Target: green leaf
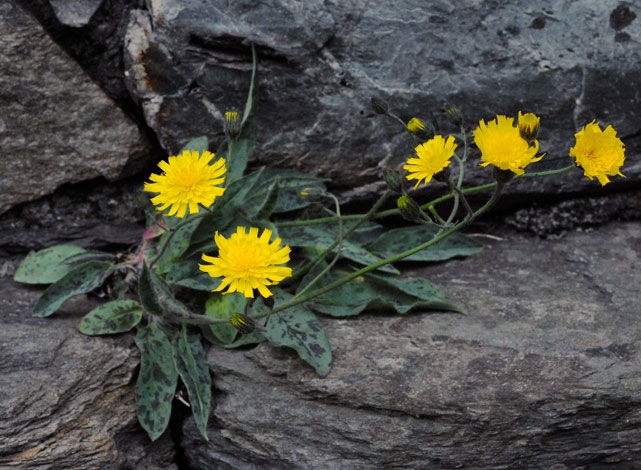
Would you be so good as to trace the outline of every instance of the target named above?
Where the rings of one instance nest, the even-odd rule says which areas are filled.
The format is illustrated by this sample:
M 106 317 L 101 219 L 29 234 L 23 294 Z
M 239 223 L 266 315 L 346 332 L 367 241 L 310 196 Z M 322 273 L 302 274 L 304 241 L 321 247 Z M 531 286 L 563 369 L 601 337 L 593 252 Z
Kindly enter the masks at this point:
M 53 313 L 67 300 L 73 296 L 89 292 L 101 285 L 113 267 L 110 263 L 98 261 L 91 261 L 73 268 L 60 279 L 46 289 L 34 307 L 33 315 L 41 317 L 47 317 Z
M 291 246 L 306 247 L 314 247 L 325 248 L 332 244 L 336 239 L 338 233 L 337 229 L 330 231 L 326 224 L 310 225 L 279 227 L 279 234 L 285 243 Z M 356 262 L 363 265 L 368 265 L 382 260 L 384 258 L 379 257 L 365 249 L 353 243 L 348 240 L 344 240 L 341 252 L 342 257 Z M 401 274 L 393 265 L 385 265 L 377 269 L 380 271 L 387 272 L 394 274 Z M 332 251 L 336 252 L 337 248 Z
M 144 263 L 139 277 L 138 284 L 138 297 L 145 311 L 156 316 L 161 316 L 163 311 L 161 304 L 156 291 L 154 288 L 151 276 L 152 271 L 148 269 L 146 263 Z
M 303 173 L 287 170 L 267 169 L 262 173 L 259 184 L 246 196 L 245 201 L 247 205 L 252 207 L 261 204 L 274 181 L 280 180 L 279 187 L 279 194 L 273 213 L 281 213 L 300 209 L 311 205 L 308 201 L 303 200 L 300 196 L 301 190 L 312 185 L 325 189 L 324 180 L 307 175 Z
M 181 149 L 180 154 L 185 150 L 196 151 L 201 154 L 208 149 L 208 139 L 206 136 L 202 136 L 191 140 Z
M 279 196 L 279 186 L 280 182 L 278 179 L 270 185 L 264 198 L 262 204 L 256 206 L 256 209 L 249 211 L 249 216 L 253 219 L 268 219 L 273 212 L 278 200 Z
M 388 231 L 381 235 L 378 239 L 366 246 L 367 250 L 385 258 L 390 257 L 423 244 L 435 236 L 437 230 L 428 226 L 413 226 Z M 441 261 L 461 256 L 467 256 L 477 253 L 482 250 L 482 245 L 473 239 L 464 235 L 456 233 L 421 251 L 403 259 L 405 261 Z
M 293 348 L 299 356 L 314 368 L 319 376 L 324 377 L 330 372 L 332 357 L 330 345 L 323 326 L 313 313 L 305 305 L 300 304 L 283 311 L 273 314 L 269 319 L 264 335 L 274 345 Z M 277 296 L 280 304 L 292 298 L 282 291 L 278 290 Z
M 136 326 L 142 318 L 143 311 L 138 302 L 131 300 L 116 300 L 104 304 L 92 310 L 84 316 L 79 325 L 79 330 L 86 335 L 100 335 L 122 333 L 130 330 Z
M 344 317 L 357 315 L 365 310 L 394 310 L 402 315 L 416 308 L 451 311 L 462 313 L 461 308 L 445 299 L 443 295 L 425 279 L 407 278 L 400 279 L 387 276 L 367 275 L 363 277 L 359 277 L 311 300 L 308 305 L 314 310 L 335 317 Z M 346 273 L 330 272 L 324 282 L 325 286 L 343 277 Z
M 136 336 L 135 341 L 141 352 L 141 361 L 140 370 L 136 386 L 136 394 L 137 414 L 139 422 L 148 434 L 152 441 L 160 437 L 167 427 L 170 419 L 172 403 L 176 388 L 178 375 L 173 357 L 172 345 L 167 337 L 154 322 L 149 325 L 139 329 Z
M 206 303 L 205 316 L 217 319 L 228 319 L 235 313 L 240 313 L 244 312 L 246 301 L 245 297 L 239 294 L 223 295 L 219 293 L 212 293 Z M 207 329 L 217 339 L 216 344 L 227 344 L 231 343 L 235 340 L 238 333 L 237 329 L 228 322 L 202 326 L 202 329 Z
M 186 317 L 190 316 L 190 311 L 184 304 L 176 299 L 171 289 L 164 280 L 159 277 L 155 272 L 147 267 L 146 263 L 143 263 L 143 267 L 140 274 L 139 281 L 139 298 L 144 309 L 151 314 L 162 317 L 165 312 L 182 317 Z
M 35 252 L 30 253 L 23 261 L 14 275 L 14 280 L 18 282 L 33 284 L 48 284 L 56 282 L 66 275 L 73 267 L 65 262 L 66 260 L 75 255 L 87 252 L 83 248 L 71 245 L 58 245 Z
M 211 376 L 206 360 L 206 353 L 201 343 L 199 335 L 188 335 L 184 327 L 172 342 L 174 359 L 177 370 L 188 392 L 192 412 L 197 426 L 204 438 L 208 441 L 207 430 L 207 424 L 211 403 Z
M 186 251 L 189 246 L 193 232 L 197 229 L 201 222 L 199 218 L 196 218 L 186 223 L 176 231 L 169 241 L 162 258 L 158 261 L 158 265 L 157 269 L 159 273 L 163 274 L 168 272 L 172 267 L 173 263 Z M 161 239 L 159 246 L 163 244 L 165 239 L 170 236 L 170 232 L 166 232 Z

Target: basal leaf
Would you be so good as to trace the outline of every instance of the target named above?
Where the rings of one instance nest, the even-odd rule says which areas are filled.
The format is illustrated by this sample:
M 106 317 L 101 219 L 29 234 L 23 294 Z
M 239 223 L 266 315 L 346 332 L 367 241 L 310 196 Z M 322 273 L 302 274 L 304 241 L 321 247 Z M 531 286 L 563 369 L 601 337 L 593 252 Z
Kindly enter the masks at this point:
M 101 285 L 113 267 L 110 263 L 98 261 L 90 261 L 90 262 L 77 266 L 68 272 L 60 279 L 48 287 L 44 292 L 34 307 L 33 315 L 41 317 L 47 317 L 53 313 L 67 300 L 73 296 L 89 292 Z
M 172 403 L 176 388 L 178 375 L 173 357 L 172 345 L 167 337 L 154 322 L 149 325 L 139 329 L 136 336 L 135 341 L 141 352 L 141 362 L 139 374 L 136 385 L 136 394 L 137 414 L 139 422 L 148 434 L 152 441 L 157 439 L 166 429 L 170 419 Z
M 83 248 L 71 245 L 58 245 L 35 252 L 30 253 L 23 261 L 14 275 L 14 280 L 18 282 L 33 284 L 48 284 L 56 282 L 66 275 L 74 267 L 66 263 L 66 260 L 75 255 L 87 252 Z
M 84 316 L 79 325 L 79 330 L 86 335 L 97 335 L 114 334 L 128 331 L 135 327 L 141 320 L 143 311 L 138 302 L 131 300 L 116 300 L 104 304 L 92 310 Z
M 378 239 L 365 246 L 368 250 L 383 258 L 387 258 L 416 247 L 430 240 L 436 233 L 436 229 L 424 225 L 390 230 L 381 235 Z M 404 259 L 404 261 L 441 261 L 460 256 L 467 256 L 480 252 L 483 246 L 475 240 L 462 234 L 456 233 L 433 245 Z
M 189 335 L 184 327 L 172 342 L 174 359 L 177 370 L 188 392 L 191 407 L 195 422 L 203 437 L 207 440 L 207 424 L 211 403 L 211 378 L 209 368 L 206 361 L 206 353 L 201 343 L 199 335 Z
M 293 348 L 303 360 L 312 366 L 322 378 L 330 372 L 332 358 L 330 345 L 323 326 L 313 313 L 304 305 L 300 304 L 283 311 L 275 313 L 269 318 L 264 335 L 274 345 Z M 277 304 L 286 301 L 292 297 L 278 289 Z

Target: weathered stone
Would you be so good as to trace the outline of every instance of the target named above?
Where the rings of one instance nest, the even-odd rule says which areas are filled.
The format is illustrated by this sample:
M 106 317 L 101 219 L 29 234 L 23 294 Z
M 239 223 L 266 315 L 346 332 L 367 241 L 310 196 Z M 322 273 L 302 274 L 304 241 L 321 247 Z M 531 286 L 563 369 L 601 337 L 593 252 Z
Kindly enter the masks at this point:
M 248 43 L 257 44 L 260 63 L 260 140 L 255 157 L 255 163 L 300 169 L 331 178 L 338 185 L 358 188 L 351 196 L 379 191 L 377 166 L 399 164 L 412 154 L 411 142 L 400 126 L 374 113 L 369 105 L 372 94 L 388 100 L 392 110 L 406 120 L 415 115 L 430 119 L 434 115 L 442 132 L 454 132 L 443 111 L 447 102 L 459 105 L 471 131 L 480 119 L 491 119 L 498 114 L 516 115 L 519 110 L 535 112 L 542 116 L 541 151 L 548 154 L 536 169 L 560 168 L 569 164 L 568 150 L 574 143 L 573 134 L 593 119 L 613 125 L 626 144 L 629 163 L 621 171 L 633 182 L 641 176 L 641 167 L 633 158 L 641 153 L 637 95 L 641 82 L 638 5 L 611 0 L 589 3 L 549 0 L 523 6 L 522 2 L 412 1 L 392 2 L 295 1 L 153 0 L 146 11 L 133 12 L 127 36 L 125 57 L 132 91 L 144 108 L 145 116 L 167 150 L 174 154 L 188 139 L 205 134 L 216 144 L 222 139 L 223 111 L 242 108 L 250 76 L 251 58 Z M 576 172 L 542 180 L 521 180 L 507 190 L 517 193 L 567 193 L 600 187 Z M 480 168 L 475 157 L 469 163 L 470 182 L 474 184 L 491 180 L 490 170 Z
M 63 24 L 74 27 L 81 27 L 87 25 L 93 15 L 100 6 L 103 0 L 50 0 L 50 3 L 59 21 Z
M 334 352 L 333 370 L 324 380 L 292 353 L 263 344 L 249 351 L 211 351 L 208 359 L 215 376 L 216 404 L 209 427 L 210 443 L 202 441 L 191 418 L 184 427 L 183 450 L 192 468 L 261 469 L 490 469 L 638 468 L 641 452 L 641 328 L 638 319 L 641 249 L 641 223 L 611 224 L 591 232 L 573 232 L 562 239 L 544 241 L 506 232 L 503 240 L 485 239 L 486 250 L 472 257 L 407 272 L 433 280 L 449 298 L 464 306 L 468 314 L 366 315 L 350 319 L 324 321 Z
M 129 160 L 139 158 L 147 149 L 146 142 L 135 125 L 104 94 L 83 72 L 81 68 L 58 47 L 34 19 L 11 0 L 3 0 L 0 4 L 0 68 L 3 72 L 0 78 L 0 87 L 3 91 L 0 97 L 0 142 L 3 152 L 0 168 L 3 177 L 0 183 L 0 214 L 19 202 L 36 198 L 51 192 L 61 184 L 103 176 L 112 180 L 119 177 Z
M 136 422 L 133 377 L 139 358 L 131 334 L 108 337 L 86 337 L 78 332 L 76 326 L 82 316 L 97 304 L 82 296 L 68 302 L 55 317 L 45 319 L 32 317 L 31 310 L 43 289 L 16 284 L 8 277 L 0 277 L 0 327 L 2 331 L 0 347 L 0 466 L 4 469 L 93 469 L 97 470 L 138 469 L 153 470 L 176 469 L 173 442 L 167 433 L 153 444 Z

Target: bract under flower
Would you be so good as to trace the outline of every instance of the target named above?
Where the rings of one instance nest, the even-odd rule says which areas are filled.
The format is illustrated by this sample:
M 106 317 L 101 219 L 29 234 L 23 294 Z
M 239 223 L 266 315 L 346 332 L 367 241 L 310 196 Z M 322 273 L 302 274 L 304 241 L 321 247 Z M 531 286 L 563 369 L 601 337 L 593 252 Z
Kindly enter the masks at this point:
M 451 157 L 452 157 L 457 146 L 454 137 L 450 136 L 445 140 L 442 135 L 436 135 L 431 139 L 415 148 L 418 158 L 409 158 L 403 168 L 407 170 L 410 174 L 405 177 L 409 180 L 418 179 L 415 188 L 424 180 L 426 184 L 431 180 L 433 176 L 449 166 Z
M 200 270 L 204 271 L 212 277 L 223 277 L 221 284 L 215 291 L 220 291 L 227 287 L 226 293 L 241 292 L 245 297 L 254 298 L 253 290 L 257 289 L 264 298 L 273 295 L 266 286 L 274 285 L 293 274 L 291 268 L 277 265 L 287 263 L 290 259 L 290 247 L 286 245 L 281 248 L 281 239 L 277 238 L 270 243 L 272 231 L 265 228 L 259 238 L 257 227 L 251 227 L 248 233 L 245 227 L 237 227 L 237 231 L 228 239 L 216 232 L 215 240 L 219 250 L 218 258 L 202 254 L 202 260 L 212 265 L 199 265 Z
M 569 155 L 575 158 L 577 165 L 583 168 L 585 176 L 589 177 L 592 180 L 595 176 L 603 186 L 611 181 L 607 177 L 617 175 L 624 176 L 620 172 L 620 167 L 623 165 L 625 157 L 624 153 L 625 149 L 623 142 L 616 136 L 616 131 L 609 125 L 603 132 L 598 124 L 594 121 L 585 126 L 582 130 L 575 134 L 576 142 L 575 146 L 570 149 Z
M 533 140 L 534 146 L 530 146 L 528 142 L 522 138 L 517 128 L 513 126 L 514 119 L 499 114 L 495 120 L 490 121 L 486 124 L 482 119 L 474 133 L 474 140 L 481 153 L 481 166 L 493 165 L 503 170 L 510 170 L 519 175 L 524 174 L 524 168 L 529 164 L 540 160 L 543 156 L 535 158 L 539 148 L 538 140 Z
M 169 216 L 175 215 L 180 218 L 184 217 L 188 208 L 190 214 L 199 213 L 199 204 L 209 208 L 216 198 L 224 193 L 225 188 L 217 186 L 224 182 L 226 169 L 224 159 L 220 158 L 213 165 L 209 164 L 215 155 L 207 150 L 203 152 L 184 150 L 180 156 L 170 156 L 167 162 L 161 161 L 158 165 L 163 172 L 161 175 L 153 174 L 148 178 L 152 181 L 144 184 L 144 191 L 159 193 L 150 200 L 160 212 L 170 207 Z

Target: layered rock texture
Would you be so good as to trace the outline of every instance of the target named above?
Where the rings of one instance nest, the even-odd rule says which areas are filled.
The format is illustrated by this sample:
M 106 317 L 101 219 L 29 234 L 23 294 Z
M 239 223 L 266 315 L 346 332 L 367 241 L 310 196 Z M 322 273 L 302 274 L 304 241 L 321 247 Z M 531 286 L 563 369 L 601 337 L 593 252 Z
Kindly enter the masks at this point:
M 76 182 L 101 176 L 110 179 L 118 178 L 130 159 L 140 158 L 148 149 L 148 145 L 137 127 L 84 73 L 78 64 L 55 44 L 35 20 L 11 0 L 3 0 L 0 4 L 0 77 L 0 146 L 4 155 L 0 162 L 0 213 L 19 203 L 50 193 L 64 183 Z
M 519 2 L 417 1 L 388 2 L 290 1 L 163 0 L 149 2 L 148 11 L 133 11 L 126 37 L 126 58 L 130 88 L 144 109 L 146 119 L 168 152 L 176 152 L 190 137 L 206 134 L 218 141 L 222 138 L 222 114 L 231 108 L 242 109 L 251 69 L 250 42 L 257 45 L 260 59 L 261 91 L 260 109 L 261 139 L 255 159 L 259 163 L 300 169 L 331 178 L 336 184 L 360 188 L 377 180 L 377 166 L 395 166 L 412 154 L 411 143 L 398 124 L 374 115 L 368 102 L 373 94 L 389 100 L 393 110 L 406 120 L 415 115 L 435 120 L 442 132 L 454 132 L 442 113 L 447 102 L 460 106 L 471 129 L 482 119 L 491 119 L 498 114 L 516 115 L 520 109 L 542 115 L 541 150 L 548 155 L 538 168 L 567 167 L 574 133 L 594 119 L 613 125 L 628 146 L 628 156 L 638 155 L 641 144 L 638 90 L 641 84 L 641 24 L 634 4 L 612 0 L 599 2 L 545 1 L 525 6 Z M 521 181 L 510 191 L 535 194 L 573 192 L 598 187 L 576 172 L 543 181 Z M 486 182 L 491 174 L 470 161 L 472 182 Z M 641 166 L 630 160 L 623 171 L 631 182 L 640 176 Z

